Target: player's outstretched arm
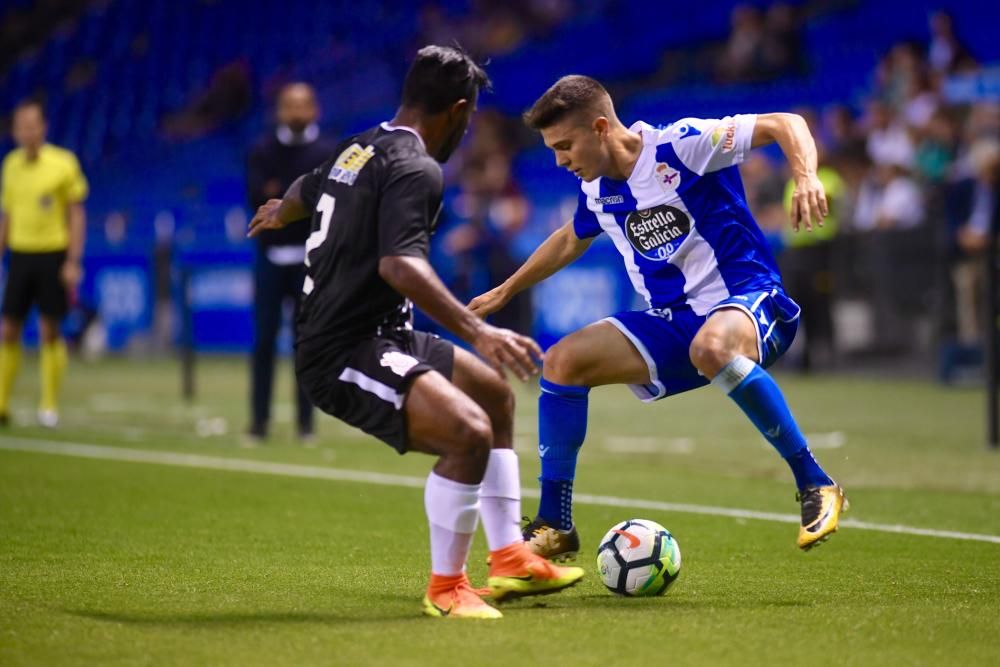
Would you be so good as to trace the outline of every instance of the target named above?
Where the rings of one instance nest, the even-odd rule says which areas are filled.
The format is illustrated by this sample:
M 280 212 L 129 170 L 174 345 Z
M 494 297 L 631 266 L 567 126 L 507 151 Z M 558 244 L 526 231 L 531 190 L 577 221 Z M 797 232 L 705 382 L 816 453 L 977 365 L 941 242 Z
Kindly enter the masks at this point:
M 255 237 L 264 230 L 279 229 L 291 223 L 308 217 L 310 213 L 303 200 L 301 192 L 302 183 L 307 175 L 302 175 L 288 189 L 281 199 L 271 199 L 259 207 L 249 225 L 248 237 Z
M 829 213 L 825 190 L 817 175 L 818 163 L 816 144 L 804 119 L 797 114 L 781 113 L 759 114 L 755 125 L 752 140 L 753 147 L 777 142 L 788 160 L 795 185 L 792 201 L 791 216 L 793 229 L 798 231 L 803 224 L 811 232 L 813 219 L 822 227 L 824 217 Z
M 516 294 L 544 280 L 582 255 L 593 242 L 593 238 L 580 239 L 574 230 L 574 222 L 570 221 L 551 234 L 532 254 L 518 270 L 499 286 L 473 299 L 468 308 L 479 317 L 485 317 L 497 311 L 509 302 Z
M 523 381 L 538 372 L 536 360 L 542 359 L 541 349 L 532 339 L 512 331 L 491 326 L 479 319 L 450 293 L 429 263 L 419 256 L 383 256 L 379 262 L 379 274 L 391 287 L 410 300 L 427 315 L 471 345 L 493 367 L 502 373 L 505 366 Z

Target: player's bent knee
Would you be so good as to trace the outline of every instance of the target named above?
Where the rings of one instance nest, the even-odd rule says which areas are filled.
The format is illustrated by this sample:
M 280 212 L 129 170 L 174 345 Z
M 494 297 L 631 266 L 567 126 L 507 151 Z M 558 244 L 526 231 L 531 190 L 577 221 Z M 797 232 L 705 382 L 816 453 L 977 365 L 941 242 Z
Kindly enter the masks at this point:
M 512 419 L 515 405 L 514 394 L 509 384 L 498 375 L 491 377 L 486 387 L 486 391 L 481 394 L 483 402 L 482 406 L 494 421 Z
M 543 376 L 546 380 L 563 385 L 579 385 L 584 383 L 584 378 L 577 360 L 578 356 L 573 353 L 572 346 L 561 340 L 546 352 L 543 364 Z
M 467 416 L 456 431 L 453 443 L 453 453 L 461 456 L 478 459 L 486 459 L 493 444 L 493 436 L 492 427 L 489 417 L 481 411 Z
M 698 334 L 692 342 L 689 351 L 690 360 L 699 371 L 707 377 L 712 378 L 727 364 L 732 360 L 733 353 L 726 344 L 722 336 L 709 332 L 703 332 Z

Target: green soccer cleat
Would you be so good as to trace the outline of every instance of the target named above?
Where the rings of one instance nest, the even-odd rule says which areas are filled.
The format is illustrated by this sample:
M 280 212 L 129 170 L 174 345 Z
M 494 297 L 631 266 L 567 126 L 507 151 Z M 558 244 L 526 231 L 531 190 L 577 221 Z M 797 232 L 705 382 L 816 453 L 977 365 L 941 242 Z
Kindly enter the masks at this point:
M 488 581 L 489 595 L 492 600 L 498 603 L 525 596 L 546 595 L 559 592 L 576 584 L 584 577 L 584 571 L 578 567 L 565 567 L 556 565 L 531 551 L 525 542 L 516 542 L 506 547 L 491 553 Z
M 557 529 L 549 524 L 544 518 L 536 517 L 525 525 L 522 530 L 524 540 L 533 552 L 549 560 L 561 562 L 575 559 L 580 549 L 580 540 L 575 525 L 567 530 Z M 524 516 L 525 521 L 529 520 Z
M 831 534 L 837 531 L 840 514 L 849 509 L 849 503 L 842 488 L 836 484 L 831 485 L 807 488 L 797 493 L 796 498 L 801 504 L 801 524 L 797 542 L 800 548 L 807 551 L 828 539 Z

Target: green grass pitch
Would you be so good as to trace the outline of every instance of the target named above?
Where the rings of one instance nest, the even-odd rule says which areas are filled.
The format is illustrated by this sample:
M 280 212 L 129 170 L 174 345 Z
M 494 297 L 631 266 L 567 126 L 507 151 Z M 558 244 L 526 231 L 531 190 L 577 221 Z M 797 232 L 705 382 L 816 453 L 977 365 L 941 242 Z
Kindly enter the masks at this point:
M 0 665 L 560 665 L 656 664 L 661 665 L 1000 665 L 1000 543 L 846 528 L 810 554 L 796 550 L 794 523 L 588 503 L 577 507 L 588 577 L 583 584 L 561 595 L 507 604 L 498 623 L 441 621 L 421 617 L 419 605 L 428 567 L 426 528 L 420 488 L 203 467 L 196 457 L 188 467 L 27 451 L 34 440 L 298 466 L 295 471 L 338 470 L 378 472 L 410 479 L 426 476 L 430 458 L 402 456 L 327 417 L 319 416 L 319 446 L 305 449 L 292 440 L 289 370 L 281 372 L 274 437 L 266 447 L 239 447 L 246 416 L 248 368 L 242 359 L 204 360 L 198 368 L 198 399 L 190 406 L 178 400 L 179 376 L 173 363 L 111 361 L 70 366 L 61 429 L 46 432 L 30 424 L 38 384 L 29 358 L 16 387 L 14 426 L 0 433 Z M 1000 536 L 1000 456 L 983 448 L 983 393 L 887 379 L 779 377 L 820 461 L 848 490 L 853 521 Z M 711 388 L 644 406 L 621 387 L 592 392 L 590 426 L 576 485 L 577 493 L 782 514 L 797 512 L 790 472 L 731 403 Z M 594 571 L 596 541 L 612 523 L 637 515 L 661 522 L 679 539 L 684 562 L 680 578 L 663 599 L 619 599 L 605 592 Z M 532 490 L 537 472 L 534 387 L 520 387 L 517 428 L 523 485 Z M 485 540 L 479 533 L 469 567 L 474 584 L 485 581 Z M 528 498 L 524 513 L 533 513 L 537 501 Z

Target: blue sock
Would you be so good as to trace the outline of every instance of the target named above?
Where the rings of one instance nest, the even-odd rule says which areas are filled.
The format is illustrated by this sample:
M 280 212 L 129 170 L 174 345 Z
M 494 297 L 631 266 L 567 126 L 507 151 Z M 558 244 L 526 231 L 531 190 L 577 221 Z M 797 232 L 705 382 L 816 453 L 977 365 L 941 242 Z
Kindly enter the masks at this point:
M 539 453 L 541 461 L 541 496 L 538 514 L 554 527 L 564 530 L 572 527 L 572 490 L 578 452 L 585 438 L 587 425 L 588 399 L 589 387 L 559 385 L 542 378 L 540 382 L 541 394 L 539 400 Z
M 792 471 L 799 489 L 832 484 L 831 478 L 826 474 L 815 460 L 785 401 L 777 384 L 764 369 L 747 357 L 738 356 L 718 373 L 712 382 L 726 392 L 739 406 L 763 435 L 787 462 Z

